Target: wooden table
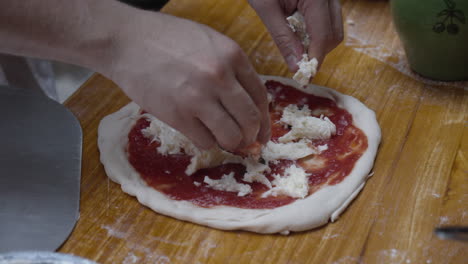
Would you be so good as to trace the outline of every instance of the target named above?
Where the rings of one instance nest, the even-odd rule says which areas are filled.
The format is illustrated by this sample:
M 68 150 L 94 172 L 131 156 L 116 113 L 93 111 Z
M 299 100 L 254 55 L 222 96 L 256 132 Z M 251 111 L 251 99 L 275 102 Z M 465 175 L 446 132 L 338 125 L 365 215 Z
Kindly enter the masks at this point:
M 81 216 L 74 231 L 59 251 L 86 257 L 100 263 L 336 263 L 468 263 L 468 243 L 440 240 L 432 234 L 435 227 L 447 225 L 468 225 L 468 136 L 467 121 L 468 93 L 459 87 L 468 87 L 467 83 L 441 83 L 429 81 L 419 77 L 409 71 L 398 39 L 391 25 L 388 1 L 343 1 L 346 35 L 345 41 L 329 55 L 313 82 L 354 96 L 376 111 L 383 133 L 383 139 L 374 169 L 375 173 L 362 192 L 337 222 L 318 229 L 287 236 L 275 235 L 260 235 L 247 232 L 225 232 L 176 220 L 156 213 L 141 205 L 135 199 L 123 193 L 118 185 L 108 180 L 99 159 L 97 144 L 97 127 L 101 118 L 117 110 L 130 100 L 112 82 L 96 74 L 65 103 L 81 121 L 84 133 L 83 162 L 81 192 Z M 237 41 L 249 56 L 260 74 L 291 76 L 270 37 L 252 9 L 243 1 L 229 0 L 173 0 L 164 8 L 164 12 L 207 24 Z

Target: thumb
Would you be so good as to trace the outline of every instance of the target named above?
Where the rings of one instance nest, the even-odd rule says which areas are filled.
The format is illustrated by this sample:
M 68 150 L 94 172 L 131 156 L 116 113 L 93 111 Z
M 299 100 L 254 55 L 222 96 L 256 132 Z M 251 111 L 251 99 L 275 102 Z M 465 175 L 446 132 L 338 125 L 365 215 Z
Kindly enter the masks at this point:
M 259 8 L 257 12 L 267 28 L 285 60 L 286 60 L 288 67 L 290 71 L 294 72 L 298 70 L 297 62 L 299 62 L 302 56 L 304 49 L 300 40 L 299 39 L 289 26 L 285 15 L 283 11 L 279 5 L 270 5 L 268 6 L 264 6 L 264 8 Z

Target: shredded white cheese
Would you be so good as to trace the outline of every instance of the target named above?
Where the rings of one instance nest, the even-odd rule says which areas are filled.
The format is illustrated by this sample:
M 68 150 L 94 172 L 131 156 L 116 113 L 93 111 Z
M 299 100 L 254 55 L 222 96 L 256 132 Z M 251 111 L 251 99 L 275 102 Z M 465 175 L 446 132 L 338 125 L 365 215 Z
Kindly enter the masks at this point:
M 317 154 L 317 152 L 307 144 L 311 142 L 307 140 L 300 140 L 299 142 L 281 143 L 276 143 L 272 141 L 268 142 L 262 152 L 262 157 L 267 161 L 277 160 L 279 159 L 296 160 L 313 154 Z
M 311 140 L 316 139 L 327 139 L 336 133 L 336 127 L 327 117 L 318 118 L 311 116 L 311 111 L 306 104 L 301 108 L 292 104 L 284 108 L 280 122 L 286 126 L 290 126 L 291 130 L 276 142 L 270 141 L 262 148 L 261 156 L 265 164 L 251 157 L 241 157 L 216 147 L 206 151 L 200 151 L 183 135 L 149 114 L 142 115 L 151 122 L 149 127 L 142 130 L 144 136 L 161 144 L 156 150 L 163 155 L 179 154 L 184 153 L 192 156 L 191 161 L 184 172 L 189 176 L 203 168 L 210 168 L 229 163 L 243 164 L 247 168 L 242 180 L 248 183 L 258 182 L 268 187 L 270 190 L 263 194 L 264 196 L 273 195 L 286 195 L 298 198 L 304 198 L 308 192 L 307 175 L 302 168 L 294 165 L 286 169 L 283 175 L 273 175 L 275 180 L 271 181 L 264 175 L 270 171 L 268 164 L 277 164 L 279 159 L 295 160 L 315 154 L 319 154 L 329 148 L 326 144 L 314 147 Z M 237 192 L 239 196 L 244 196 L 252 192 L 250 185 L 237 182 L 233 173 L 222 176 L 218 181 L 205 176 L 204 181 L 210 188 L 232 192 Z M 196 187 L 200 186 L 201 182 L 193 182 Z M 310 162 L 318 162 L 317 157 Z
M 210 179 L 208 176 L 205 176 L 204 181 L 210 188 L 217 190 L 231 192 L 238 192 L 237 196 L 244 196 L 251 193 L 252 191 L 251 187 L 247 184 L 238 183 L 234 177 L 234 172 L 229 173 L 231 174 L 224 174 L 221 179 L 217 180 Z
M 262 197 L 271 196 L 285 195 L 296 198 L 304 198 L 308 193 L 309 187 L 308 182 L 308 178 L 309 174 L 306 173 L 304 169 L 295 165 L 292 165 L 286 169 L 283 176 L 276 174 L 273 175 L 274 179 L 272 183 L 274 187 L 268 191 L 262 194 Z
M 242 163 L 246 168 L 246 172 L 243 177 L 243 181 L 251 183 L 253 182 L 257 182 L 261 183 L 265 185 L 269 188 L 272 188 L 271 183 L 268 179 L 264 174 L 265 172 L 269 172 L 270 168 L 265 164 L 260 163 L 256 160 L 249 158 L 245 158 Z
M 303 16 L 298 12 L 295 12 L 293 15 L 286 18 L 288 25 L 291 29 L 292 31 L 296 33 L 301 40 L 304 47 L 308 47 L 310 43 L 309 37 L 306 31 L 305 21 Z
M 297 138 L 318 139 L 328 139 L 336 133 L 336 126 L 326 117 L 317 118 L 312 116 L 308 116 L 310 110 L 306 105 L 302 109 L 298 109 L 297 105 L 292 104 L 284 108 L 282 117 L 280 121 L 286 124 L 291 126 L 291 130 L 286 134 L 279 138 L 278 141 L 282 143 L 290 142 L 299 139 Z
M 190 163 L 187 167 L 185 171 L 186 175 L 191 175 L 200 169 L 205 168 L 212 168 L 224 164 L 226 160 L 231 160 L 230 164 L 231 163 L 239 163 L 238 161 L 240 157 L 234 155 L 234 154 L 227 152 L 223 150 L 218 147 L 214 147 L 209 150 L 203 151 L 199 151 L 192 156 Z
M 318 149 L 319 153 L 323 153 L 321 152 L 328 150 L 328 145 L 326 144 L 322 145 L 317 146 L 317 151 Z
M 294 74 L 293 79 L 299 83 L 303 87 L 307 85 L 312 77 L 316 74 L 317 70 L 318 62 L 316 58 L 309 59 L 307 53 L 303 53 L 301 61 L 296 64 L 299 66 L 299 70 Z M 295 12 L 292 16 L 286 18 L 289 26 L 292 30 L 301 40 L 305 51 L 307 51 L 310 43 L 310 39 L 307 33 L 304 18 L 299 12 Z
M 158 152 L 163 155 L 174 154 L 180 154 L 184 150 L 187 155 L 192 155 L 199 152 L 192 142 L 179 132 L 153 116 L 149 114 L 142 115 L 149 121 L 150 121 L 150 125 L 146 128 L 142 129 L 142 133 L 145 137 L 149 138 L 153 141 L 156 141 L 160 143 L 160 145 L 157 149 Z
M 313 58 L 309 60 L 309 58 L 307 54 L 303 54 L 301 59 L 297 64 L 299 67 L 298 71 L 293 75 L 293 79 L 296 81 L 303 87 L 309 84 L 311 78 L 316 75 L 318 64 L 317 58 Z

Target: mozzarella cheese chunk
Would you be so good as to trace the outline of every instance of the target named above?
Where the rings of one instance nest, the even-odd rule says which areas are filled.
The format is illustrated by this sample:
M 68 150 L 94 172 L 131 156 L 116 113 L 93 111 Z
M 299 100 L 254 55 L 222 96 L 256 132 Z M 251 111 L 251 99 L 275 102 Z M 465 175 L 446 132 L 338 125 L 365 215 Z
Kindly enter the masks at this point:
M 309 37 L 306 31 L 305 21 L 303 16 L 298 12 L 295 12 L 294 14 L 286 18 L 288 25 L 291 29 L 291 30 L 297 34 L 301 41 L 304 47 L 308 47 L 310 43 Z
M 160 145 L 157 149 L 158 152 L 163 155 L 174 154 L 181 154 L 184 149 L 186 154 L 191 155 L 199 152 L 192 142 L 179 132 L 153 116 L 149 114 L 144 114 L 143 117 L 150 121 L 150 125 L 146 128 L 141 131 L 144 136 L 152 140 L 160 143 Z
M 229 173 L 231 174 L 224 174 L 221 179 L 217 180 L 210 179 L 208 176 L 205 176 L 204 181 L 210 188 L 217 190 L 231 192 L 238 192 L 237 196 L 244 196 L 251 193 L 252 191 L 251 187 L 250 186 L 246 184 L 238 183 L 234 177 L 234 172 Z
M 284 108 L 282 117 L 280 121 L 286 124 L 291 126 L 291 130 L 289 132 L 278 139 L 279 142 L 284 143 L 293 141 L 299 138 L 306 138 L 311 140 L 316 139 L 329 139 L 332 135 L 336 134 L 336 126 L 326 117 L 317 118 L 312 116 L 308 116 L 310 113 L 310 109 L 305 105 L 301 110 L 295 105 L 290 105 Z
M 309 58 L 307 54 L 303 54 L 301 59 L 297 64 L 299 67 L 298 71 L 293 75 L 293 79 L 301 85 L 301 87 L 307 86 L 309 83 L 311 78 L 316 75 L 318 64 L 317 58 L 313 58 L 309 60 Z
M 317 149 L 319 153 L 323 153 L 321 152 L 328 150 L 328 145 L 326 144 L 322 145 L 317 146 Z
M 276 174 L 273 175 L 274 179 L 272 183 L 273 187 L 268 191 L 263 194 L 262 193 L 262 197 L 272 196 L 285 195 L 296 198 L 304 198 L 308 193 L 309 187 L 308 182 L 308 178 L 309 174 L 306 173 L 304 169 L 295 165 L 292 165 L 286 169 L 283 176 Z
M 191 175 L 200 169 L 207 168 L 212 168 L 223 164 L 226 160 L 230 160 L 230 163 L 239 163 L 240 158 L 230 153 L 223 150 L 218 147 L 214 147 L 209 150 L 203 151 L 199 151 L 192 156 L 190 163 L 187 167 L 185 171 L 186 175 Z
M 293 79 L 299 83 L 303 87 L 307 85 L 312 77 L 316 74 L 317 70 L 318 62 L 316 58 L 309 59 L 307 53 L 302 55 L 302 59 L 296 64 L 299 66 L 299 70 L 294 74 Z M 295 12 L 292 16 L 286 18 L 289 26 L 296 35 L 300 38 L 305 50 L 309 50 L 308 49 L 310 42 L 309 36 L 307 33 L 304 18 L 299 12 Z
M 271 183 L 268 179 L 264 174 L 265 172 L 269 172 L 270 168 L 266 165 L 259 162 L 255 160 L 250 158 L 245 158 L 242 163 L 246 168 L 246 172 L 243 177 L 243 181 L 251 183 L 254 182 L 258 182 L 263 184 L 270 188 L 272 187 Z
M 313 148 L 307 144 L 311 142 L 307 140 L 300 140 L 299 142 L 281 143 L 275 143 L 272 141 L 268 142 L 263 150 L 262 155 L 265 161 L 271 161 L 280 159 L 295 160 L 317 153 Z

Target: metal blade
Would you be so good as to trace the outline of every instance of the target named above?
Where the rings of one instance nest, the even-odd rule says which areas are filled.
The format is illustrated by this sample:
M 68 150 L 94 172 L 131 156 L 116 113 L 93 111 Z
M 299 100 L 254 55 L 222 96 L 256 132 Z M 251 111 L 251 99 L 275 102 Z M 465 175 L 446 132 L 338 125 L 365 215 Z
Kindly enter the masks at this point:
M 81 170 L 82 131 L 78 121 L 66 108 L 42 95 L 0 87 L 0 252 L 27 250 L 43 250 L 52 251 L 57 249 L 69 235 L 79 217 L 79 193 Z
M 447 226 L 449 227 L 444 227 L 436 228 L 434 231 L 437 236 L 442 239 L 448 239 L 464 241 L 468 241 L 468 227 L 454 226 Z

